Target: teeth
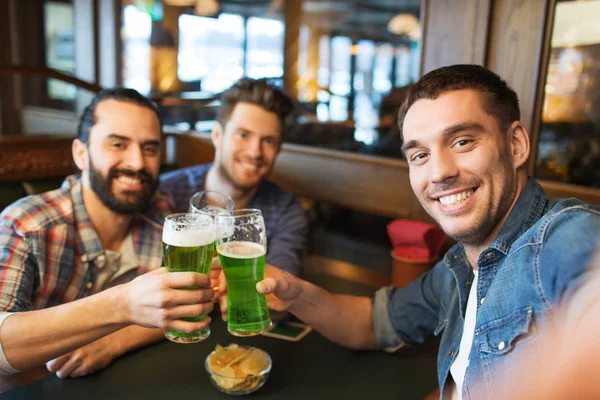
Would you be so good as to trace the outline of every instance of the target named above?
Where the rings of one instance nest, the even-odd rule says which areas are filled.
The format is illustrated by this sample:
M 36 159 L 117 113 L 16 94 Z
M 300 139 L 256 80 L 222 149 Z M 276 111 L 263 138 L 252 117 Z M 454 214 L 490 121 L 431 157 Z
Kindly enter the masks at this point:
M 134 185 L 138 185 L 142 182 L 141 181 L 140 179 L 124 176 L 120 176 L 118 179 L 124 183 L 127 184 Z
M 449 205 L 453 205 L 459 202 L 461 202 L 468 198 L 473 192 L 472 190 L 468 190 L 466 191 L 448 196 L 440 197 L 439 200 L 442 204 L 449 206 Z

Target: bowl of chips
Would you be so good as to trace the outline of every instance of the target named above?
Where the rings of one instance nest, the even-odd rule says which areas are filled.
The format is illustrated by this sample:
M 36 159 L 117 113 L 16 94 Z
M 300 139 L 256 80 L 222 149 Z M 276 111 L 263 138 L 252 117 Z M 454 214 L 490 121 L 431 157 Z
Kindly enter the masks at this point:
M 216 388 L 225 393 L 239 395 L 252 393 L 264 385 L 268 377 L 272 364 L 270 356 L 264 351 L 255 347 L 239 346 L 236 344 L 231 344 L 226 347 L 217 345 L 214 351 L 210 353 L 205 362 L 205 368 L 209 375 L 211 381 Z

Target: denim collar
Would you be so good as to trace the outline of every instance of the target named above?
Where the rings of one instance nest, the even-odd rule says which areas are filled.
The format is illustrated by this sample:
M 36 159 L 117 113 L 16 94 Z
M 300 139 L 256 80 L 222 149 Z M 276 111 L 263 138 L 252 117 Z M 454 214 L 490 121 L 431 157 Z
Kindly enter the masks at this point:
M 530 177 L 508 217 L 496 237 L 487 249 L 496 249 L 506 256 L 515 240 L 516 240 L 542 217 L 546 210 L 548 203 L 547 198 L 542 188 L 534 179 Z M 444 263 L 451 269 L 464 264 L 466 257 L 463 245 L 459 243 L 451 248 L 444 257 Z

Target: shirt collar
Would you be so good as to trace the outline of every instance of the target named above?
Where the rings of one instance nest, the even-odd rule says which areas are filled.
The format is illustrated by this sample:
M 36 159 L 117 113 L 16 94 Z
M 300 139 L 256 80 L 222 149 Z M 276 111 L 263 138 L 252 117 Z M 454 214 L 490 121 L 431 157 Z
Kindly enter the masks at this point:
M 515 240 L 517 239 L 540 219 L 544 213 L 547 207 L 548 201 L 542 188 L 533 178 L 529 178 L 527 183 L 505 222 L 494 240 L 488 248 L 495 249 L 501 252 L 506 256 Z M 452 269 L 459 265 L 463 265 L 466 255 L 463 246 L 459 243 L 451 248 L 444 257 L 444 261 L 448 267 Z
M 71 196 L 73 201 L 73 205 L 75 224 L 75 228 L 78 236 L 79 254 L 81 254 L 81 261 L 86 262 L 92 261 L 100 255 L 104 253 L 103 247 L 93 226 L 84 204 L 83 199 L 81 181 L 70 175 L 67 180 L 71 190 Z
M 513 243 L 542 217 L 546 209 L 548 201 L 542 188 L 533 178 L 529 178 L 527 183 L 505 222 L 494 240 L 488 248 L 497 250 L 507 255 Z
M 104 249 L 94 228 L 86 208 L 83 200 L 81 180 L 73 175 L 66 178 L 61 187 L 70 187 L 72 197 L 75 226 L 78 237 L 79 254 L 81 254 L 81 261 L 88 262 L 95 260 L 99 256 L 104 254 Z M 135 231 L 139 231 L 143 225 L 149 224 L 153 229 L 161 231 L 163 222 L 165 217 L 172 212 L 170 198 L 168 195 L 157 190 L 148 209 L 144 214 L 135 214 L 131 229 Z

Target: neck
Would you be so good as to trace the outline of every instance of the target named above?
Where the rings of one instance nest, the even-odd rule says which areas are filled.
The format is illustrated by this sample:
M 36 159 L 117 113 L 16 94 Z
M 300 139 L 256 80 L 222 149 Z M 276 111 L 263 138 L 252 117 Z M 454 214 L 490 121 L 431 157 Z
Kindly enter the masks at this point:
M 473 268 L 477 271 L 478 267 L 477 260 L 479 256 L 495 239 L 508 218 L 527 183 L 528 178 L 526 174 L 517 174 L 517 185 L 514 197 L 508 209 L 504 214 L 502 218 L 499 222 L 493 229 L 482 243 L 474 244 L 470 244 L 462 243 L 468 260 Z
M 230 179 L 224 176 L 219 169 L 218 164 L 215 159 L 215 162 L 208 172 L 205 182 L 205 190 L 216 191 L 229 195 L 234 202 L 235 209 L 239 209 L 246 208 L 253 198 L 258 189 L 258 185 L 248 189 L 239 187 L 233 184 Z
M 106 207 L 94 191 L 86 184 L 82 184 L 82 194 L 85 207 L 95 231 L 102 245 L 105 250 L 119 251 L 123 242 L 128 235 L 132 219 L 132 216 L 128 215 L 117 214 Z

